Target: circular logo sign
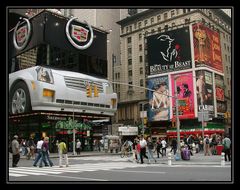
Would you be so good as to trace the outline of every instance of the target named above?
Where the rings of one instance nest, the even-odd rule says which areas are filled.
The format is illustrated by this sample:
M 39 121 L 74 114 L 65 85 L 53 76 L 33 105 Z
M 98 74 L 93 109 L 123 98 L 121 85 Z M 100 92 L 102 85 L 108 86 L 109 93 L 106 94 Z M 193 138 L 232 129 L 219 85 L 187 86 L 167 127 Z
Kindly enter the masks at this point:
M 13 38 L 14 47 L 18 50 L 23 50 L 26 46 L 29 41 L 31 32 L 31 26 L 29 20 L 25 18 L 22 19 L 27 23 L 19 27 L 20 23 L 20 20 L 15 27 L 14 31 Z
M 91 26 L 85 21 L 86 25 L 87 23 L 87 28 L 82 26 L 78 25 L 71 24 L 73 21 L 77 19 L 77 17 L 73 17 L 67 22 L 65 31 L 68 39 L 71 44 L 76 48 L 80 50 L 82 50 L 86 49 L 90 47 L 93 41 L 93 31 Z

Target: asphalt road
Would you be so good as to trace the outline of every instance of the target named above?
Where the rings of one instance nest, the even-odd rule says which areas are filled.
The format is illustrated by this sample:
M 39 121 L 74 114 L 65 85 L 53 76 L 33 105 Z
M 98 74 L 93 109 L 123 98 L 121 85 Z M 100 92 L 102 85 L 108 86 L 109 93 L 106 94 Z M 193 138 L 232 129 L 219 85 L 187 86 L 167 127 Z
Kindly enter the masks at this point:
M 9 167 L 9 182 L 18 182 L 22 181 L 27 182 L 56 182 L 54 181 L 63 182 L 72 181 L 77 182 L 82 181 L 89 182 L 124 181 L 136 181 L 140 182 L 155 181 L 159 182 L 160 181 L 176 181 L 178 182 L 183 181 L 187 182 L 192 181 L 199 181 L 204 182 L 208 181 L 229 182 L 231 181 L 231 166 L 229 163 L 222 167 L 219 162 L 209 162 L 196 160 L 194 163 L 189 161 L 175 163 L 171 166 L 167 166 L 167 159 L 162 158 L 158 159 L 157 163 L 147 164 L 147 160 L 145 160 L 145 164 L 139 164 L 131 162 L 128 158 L 121 158 L 118 156 L 93 156 L 89 157 L 79 157 L 69 158 L 70 167 L 59 168 L 57 158 L 53 158 L 51 159 L 56 166 L 50 167 L 37 168 L 32 166 L 33 161 L 29 160 L 21 159 L 19 163 L 19 167 L 15 168 Z

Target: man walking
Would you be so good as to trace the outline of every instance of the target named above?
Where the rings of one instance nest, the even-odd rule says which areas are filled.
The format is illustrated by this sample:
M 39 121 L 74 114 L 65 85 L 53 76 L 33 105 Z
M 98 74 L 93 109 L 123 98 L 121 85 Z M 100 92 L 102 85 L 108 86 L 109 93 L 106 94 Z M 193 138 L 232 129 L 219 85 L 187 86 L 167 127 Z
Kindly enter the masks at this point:
M 140 142 L 140 146 L 141 150 L 140 148 L 140 154 L 141 164 L 145 163 L 143 161 L 143 156 L 148 159 L 148 157 L 146 155 L 146 149 L 147 143 L 143 136 L 144 135 L 141 135 Z
M 224 140 L 223 138 L 223 143 L 222 143 L 224 147 L 225 157 L 225 161 L 227 161 L 227 157 L 228 157 L 228 161 L 231 161 L 231 141 L 227 135 L 226 134 Z
M 44 141 L 42 140 L 45 138 L 41 138 L 37 143 L 37 155 L 33 165 L 35 167 L 37 167 L 37 164 L 40 159 L 42 159 L 43 163 L 44 161 L 45 166 L 48 166 L 48 163 L 46 161 L 45 156 L 43 156 L 42 147 Z M 41 167 L 41 166 L 42 165 L 38 166 Z
M 204 154 L 205 156 L 208 155 L 210 156 L 210 154 L 209 151 L 210 153 L 209 147 L 210 149 L 210 144 L 209 146 L 210 142 L 208 134 L 204 140 Z
M 161 142 L 162 146 L 162 156 L 164 156 L 165 155 L 166 157 L 166 152 L 167 144 L 164 138 L 163 139 Z
M 19 146 L 18 137 L 16 134 L 13 138 L 13 141 L 11 142 L 12 144 L 12 167 L 17 167 L 17 165 L 20 159 L 20 155 Z

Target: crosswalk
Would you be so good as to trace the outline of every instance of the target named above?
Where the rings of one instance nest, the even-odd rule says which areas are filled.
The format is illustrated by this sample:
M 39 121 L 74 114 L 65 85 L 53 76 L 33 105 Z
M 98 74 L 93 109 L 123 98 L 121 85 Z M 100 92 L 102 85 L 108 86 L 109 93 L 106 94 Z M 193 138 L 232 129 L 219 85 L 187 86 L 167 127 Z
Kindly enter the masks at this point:
M 115 162 L 113 161 L 119 162 L 120 160 L 120 162 L 132 160 L 132 156 L 128 157 L 121 158 L 118 154 L 118 156 L 103 156 L 87 157 L 82 157 L 68 158 L 71 160 L 78 160 L 91 161 L 89 160 L 94 161 L 110 161 Z
M 38 176 L 43 175 L 41 176 L 54 175 L 58 175 L 64 173 L 78 173 L 90 171 L 108 170 L 119 169 L 129 168 L 142 167 L 148 167 L 145 165 L 136 164 L 129 162 L 108 162 L 106 163 L 87 163 L 70 165 L 67 167 L 60 168 L 59 166 L 47 167 L 40 168 L 34 167 L 25 167 L 9 168 L 9 176 L 11 177 L 15 177 L 34 176 Z

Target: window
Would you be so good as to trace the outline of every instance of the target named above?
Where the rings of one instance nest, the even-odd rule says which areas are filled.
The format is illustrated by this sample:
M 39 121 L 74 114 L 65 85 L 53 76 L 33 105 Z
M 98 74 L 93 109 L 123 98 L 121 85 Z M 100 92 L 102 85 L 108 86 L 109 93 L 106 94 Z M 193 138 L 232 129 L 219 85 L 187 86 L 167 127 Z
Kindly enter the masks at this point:
M 224 48 L 226 51 L 226 44 L 224 42 Z
M 180 14 L 179 13 L 179 9 L 176 9 L 176 15 Z
M 117 79 L 117 73 L 115 73 L 115 79 Z
M 137 29 L 137 23 L 134 23 L 134 29 Z
M 213 13 L 209 12 L 209 17 L 212 18 L 212 14 Z
M 142 24 L 140 21 L 138 24 L 138 28 L 140 29 Z
M 168 29 L 168 25 L 167 26 L 166 24 L 164 28 L 166 32 Z
M 129 26 L 129 31 L 132 32 L 132 26 Z
M 143 74 L 143 68 L 141 66 L 140 70 L 140 74 Z
M 183 13 L 186 13 L 186 9 L 183 9 Z
M 161 32 L 161 27 L 158 27 L 158 32 Z
M 143 39 L 142 38 L 142 33 L 139 33 L 139 40 Z
M 175 10 L 172 10 L 171 13 L 171 18 L 175 16 Z
M 225 40 L 225 33 L 223 33 L 223 37 Z
M 227 61 L 227 55 L 225 55 L 225 61 Z
M 228 43 L 228 35 L 226 33 L 226 40 Z
M 128 37 L 127 39 L 127 43 L 131 43 L 131 37 Z
M 172 27 L 175 27 L 176 26 L 174 22 L 172 23 Z
M 168 17 L 168 13 L 166 13 L 168 12 L 164 13 L 164 19 L 165 21 Z
M 132 75 L 132 70 L 129 70 L 128 72 L 128 76 L 131 77 Z
M 228 74 L 229 73 L 228 66 L 226 66 L 226 73 Z
M 124 31 L 124 28 L 121 28 L 121 32 L 123 35 Z
M 131 86 L 129 86 L 129 90 L 132 89 L 134 88 Z M 132 82 L 127 83 L 130 85 L 132 85 Z
M 229 53 L 229 46 L 227 46 L 227 49 Z
M 142 56 L 139 56 L 139 62 L 141 63 L 143 61 Z
M 228 61 L 231 62 L 230 60 L 230 56 L 228 56 Z
M 185 24 L 189 24 L 190 22 L 190 18 L 186 19 L 185 20 Z
M 157 18 L 157 22 L 160 22 L 161 18 L 161 15 L 158 15 Z
M 118 79 L 120 79 L 120 73 L 118 73 Z M 120 84 L 119 87 L 120 89 Z
M 154 17 L 152 17 L 151 20 L 151 24 L 155 23 L 154 22 Z
M 142 44 L 139 44 L 139 51 L 142 51 Z
M 140 86 L 143 86 L 143 79 L 140 79 Z
M 128 59 L 128 65 L 132 65 L 132 59 Z
M 145 26 L 147 26 L 148 22 L 148 20 L 145 20 L 144 23 Z
M 130 28 L 126 27 L 126 33 L 128 33 L 129 29 Z

